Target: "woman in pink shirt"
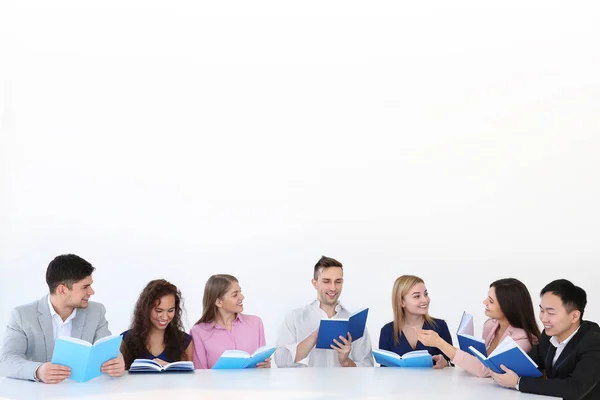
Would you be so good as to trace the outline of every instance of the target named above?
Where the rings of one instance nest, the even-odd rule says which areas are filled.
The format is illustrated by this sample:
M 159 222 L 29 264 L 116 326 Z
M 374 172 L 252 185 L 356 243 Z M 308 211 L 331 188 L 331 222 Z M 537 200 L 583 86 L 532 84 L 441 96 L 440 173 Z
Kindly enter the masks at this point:
M 190 333 L 193 339 L 194 350 L 193 355 L 193 362 L 196 369 L 211 369 L 225 350 L 241 350 L 251 354 L 260 347 L 265 345 L 264 327 L 261 319 L 257 316 L 242 314 L 244 297 L 237 279 L 231 275 L 219 274 L 210 277 L 205 286 L 203 300 L 203 314 L 199 321 L 193 326 Z M 271 364 L 270 358 L 258 364 L 256 368 L 270 368 Z
M 540 331 L 535 319 L 531 297 L 525 285 L 517 279 L 509 278 L 495 281 L 490 286 L 487 297 L 484 301 L 486 315 L 490 318 L 483 325 L 483 335 L 488 355 L 509 335 L 525 352 L 529 352 L 534 344 L 538 342 L 540 335 Z M 425 345 L 439 348 L 456 365 L 479 377 L 490 377 L 490 370 L 486 367 L 475 357 L 449 344 L 434 331 L 430 330 L 420 330 L 417 338 Z

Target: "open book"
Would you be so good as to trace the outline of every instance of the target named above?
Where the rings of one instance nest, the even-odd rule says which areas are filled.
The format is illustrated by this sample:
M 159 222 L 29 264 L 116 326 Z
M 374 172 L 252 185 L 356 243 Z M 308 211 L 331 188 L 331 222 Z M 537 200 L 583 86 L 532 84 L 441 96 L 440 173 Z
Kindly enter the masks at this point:
M 355 341 L 362 337 L 364 334 L 368 313 L 368 308 L 365 308 L 357 312 L 356 312 L 346 319 L 321 319 L 318 334 L 316 348 L 334 350 L 329 346 L 335 343 L 332 341 L 335 339 L 341 343 L 339 336 L 347 337 L 348 332 L 350 333 L 353 341 Z
M 255 368 L 257 364 L 263 362 L 267 359 L 272 356 L 276 349 L 276 346 L 265 346 L 258 348 L 254 353 L 249 354 L 241 350 L 225 350 L 223 353 L 211 369 L 234 369 Z
M 429 368 L 433 367 L 432 357 L 427 350 L 419 350 L 406 353 L 402 356 L 390 351 L 378 349 L 374 349 L 373 354 L 376 362 L 387 367 L 422 367 Z
M 468 348 L 475 357 L 476 357 L 487 367 L 494 372 L 499 373 L 506 373 L 499 367 L 503 364 L 520 376 L 533 377 L 539 377 L 543 375 L 539 370 L 537 365 L 518 345 L 511 337 L 507 336 L 490 355 L 486 357 L 473 347 Z
M 151 372 L 176 371 L 180 372 L 187 371 L 194 371 L 194 367 L 193 362 L 189 361 L 179 361 L 170 363 L 163 366 L 156 361 L 149 359 L 135 359 L 129 368 L 129 372 Z
M 457 333 L 458 340 L 460 349 L 468 353 L 471 346 L 478 350 L 482 355 L 487 355 L 487 352 L 484 339 L 478 338 L 474 336 L 473 316 L 463 311 L 463 315 L 461 319 Z
M 71 368 L 71 372 L 70 379 L 81 382 L 85 382 L 102 374 L 101 367 L 103 363 L 119 356 L 122 336 L 118 335 L 114 335 L 100 339 L 93 344 L 83 340 L 71 337 L 63 336 L 59 337 L 56 341 L 51 363 L 67 366 Z

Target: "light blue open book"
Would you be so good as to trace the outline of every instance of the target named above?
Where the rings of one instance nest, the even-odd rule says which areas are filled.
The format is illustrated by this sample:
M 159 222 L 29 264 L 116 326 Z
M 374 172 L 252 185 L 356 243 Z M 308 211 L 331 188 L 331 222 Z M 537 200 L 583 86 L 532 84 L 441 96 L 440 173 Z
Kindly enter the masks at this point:
M 194 366 L 192 361 L 180 361 L 169 363 L 163 366 L 156 361 L 149 359 L 135 359 L 129 368 L 129 372 L 185 372 L 194 371 Z
M 102 374 L 101 367 L 103 363 L 119 356 L 122 337 L 121 335 L 115 335 L 100 339 L 93 344 L 83 340 L 71 337 L 63 336 L 59 337 L 56 341 L 51 363 L 67 366 L 71 368 L 71 374 L 69 379 L 82 382 L 85 382 Z
M 543 375 L 539 370 L 537 365 L 521 348 L 511 337 L 507 336 L 487 358 L 473 347 L 468 348 L 475 357 L 476 357 L 487 367 L 494 372 L 502 374 L 505 373 L 500 367 L 502 364 L 520 376 L 533 377 L 539 377 Z
M 227 350 L 224 352 L 213 366 L 212 369 L 234 369 L 255 368 L 257 364 L 263 362 L 268 358 L 272 356 L 276 349 L 276 346 L 265 346 L 258 348 L 254 353 L 249 354 L 241 350 Z
M 459 344 L 459 348 L 464 351 L 468 353 L 469 351 L 469 347 L 471 346 L 478 350 L 482 355 L 487 355 L 487 352 L 484 339 L 478 338 L 474 336 L 473 316 L 463 311 L 463 315 L 459 324 L 459 327 L 457 331 L 457 336 Z
M 376 362 L 387 367 L 406 367 L 429 368 L 433 367 L 432 357 L 427 350 L 419 350 L 406 353 L 402 356 L 390 351 L 378 349 L 374 349 L 373 354 Z

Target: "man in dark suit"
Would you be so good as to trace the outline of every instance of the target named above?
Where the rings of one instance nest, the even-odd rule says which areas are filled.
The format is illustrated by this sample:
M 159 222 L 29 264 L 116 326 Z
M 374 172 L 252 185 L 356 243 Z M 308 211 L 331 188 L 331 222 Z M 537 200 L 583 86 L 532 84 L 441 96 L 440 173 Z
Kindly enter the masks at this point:
M 502 386 L 516 389 L 523 392 L 560 397 L 566 400 L 585 400 L 600 399 L 600 328 L 597 323 L 581 320 L 587 301 L 585 291 L 567 280 L 561 279 L 549 283 L 541 292 L 540 315 L 544 328 L 539 344 L 535 345 L 529 355 L 545 374 L 544 378 L 521 377 L 504 366 L 500 367 L 506 372 L 502 374 L 491 373 L 493 380 Z

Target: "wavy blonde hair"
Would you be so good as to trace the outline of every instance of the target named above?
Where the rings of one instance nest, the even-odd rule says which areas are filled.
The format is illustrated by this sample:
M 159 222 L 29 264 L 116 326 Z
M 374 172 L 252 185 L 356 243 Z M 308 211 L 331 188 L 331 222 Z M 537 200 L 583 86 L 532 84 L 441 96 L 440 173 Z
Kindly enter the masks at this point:
M 413 275 L 403 275 L 398 277 L 394 283 L 392 293 L 392 305 L 394 317 L 393 324 L 393 330 L 394 344 L 398 344 L 402 335 L 402 330 L 405 318 L 405 311 L 402 305 L 402 301 L 405 296 L 410 293 L 410 291 L 415 285 L 425 282 L 420 278 Z M 425 319 L 430 325 L 434 326 L 436 325 L 434 319 L 429 314 L 425 314 Z

